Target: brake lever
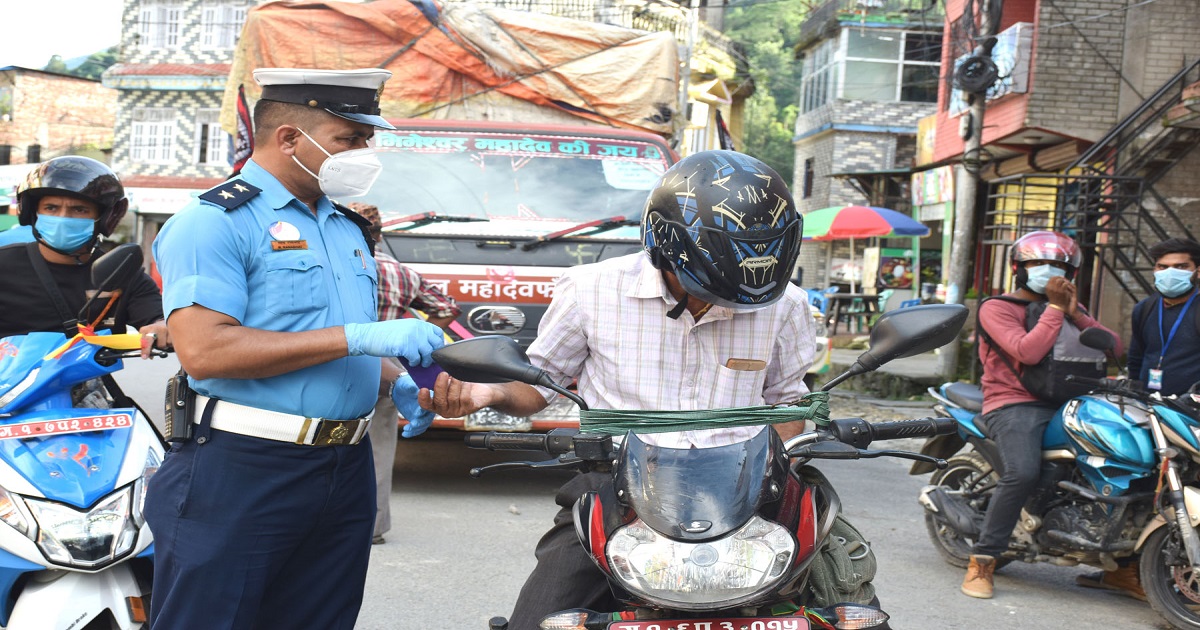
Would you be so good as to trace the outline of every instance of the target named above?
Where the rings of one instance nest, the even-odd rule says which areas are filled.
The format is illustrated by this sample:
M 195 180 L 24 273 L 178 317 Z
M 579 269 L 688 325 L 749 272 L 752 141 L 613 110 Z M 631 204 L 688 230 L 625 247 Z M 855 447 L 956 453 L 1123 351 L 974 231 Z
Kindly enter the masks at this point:
M 945 470 L 948 466 L 948 462 L 944 459 L 934 457 L 918 453 L 903 451 L 884 450 L 874 451 L 860 450 L 861 457 L 866 458 L 891 457 L 901 458 L 930 463 L 940 470 Z
M 560 455 L 557 459 L 538 462 L 521 461 L 497 463 L 481 467 L 472 468 L 469 472 L 470 476 L 474 478 L 481 477 L 485 472 L 518 469 L 552 470 L 557 469 L 583 468 L 585 464 L 583 459 L 577 457 L 572 453 Z

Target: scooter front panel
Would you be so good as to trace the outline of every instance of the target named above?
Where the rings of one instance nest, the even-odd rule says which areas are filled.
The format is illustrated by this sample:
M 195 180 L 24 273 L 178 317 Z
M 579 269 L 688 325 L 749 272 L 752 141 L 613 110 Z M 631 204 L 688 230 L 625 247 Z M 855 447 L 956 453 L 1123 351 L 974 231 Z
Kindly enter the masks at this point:
M 80 508 L 86 508 L 113 491 L 119 478 L 125 456 L 134 433 L 135 409 L 72 409 L 57 411 L 48 411 L 32 416 L 21 416 L 21 431 L 5 431 L 6 427 L 0 424 L 0 458 L 41 491 L 44 497 Z

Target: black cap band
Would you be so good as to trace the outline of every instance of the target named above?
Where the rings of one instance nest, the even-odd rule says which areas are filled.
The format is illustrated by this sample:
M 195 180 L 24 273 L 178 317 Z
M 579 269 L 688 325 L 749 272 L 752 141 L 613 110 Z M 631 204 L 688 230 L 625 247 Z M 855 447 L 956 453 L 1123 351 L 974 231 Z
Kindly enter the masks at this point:
M 313 84 L 287 84 L 263 86 L 261 99 L 322 108 L 337 114 L 379 115 L 381 111 L 379 105 L 379 92 L 375 89 Z

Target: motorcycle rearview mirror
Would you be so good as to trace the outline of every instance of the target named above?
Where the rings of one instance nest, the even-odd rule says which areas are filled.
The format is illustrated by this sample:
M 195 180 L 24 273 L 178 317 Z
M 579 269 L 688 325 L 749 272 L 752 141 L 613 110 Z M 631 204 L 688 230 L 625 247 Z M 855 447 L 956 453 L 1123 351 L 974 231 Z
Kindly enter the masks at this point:
M 1093 327 L 1082 330 L 1079 337 L 1080 343 L 1086 347 L 1103 352 L 1107 360 L 1111 363 L 1117 365 L 1121 376 L 1127 376 L 1126 370 L 1126 366 L 1122 366 L 1115 352 L 1117 340 L 1110 332 L 1097 327 Z
M 821 390 L 828 391 L 849 377 L 875 370 L 884 364 L 895 359 L 913 356 L 939 348 L 957 340 L 960 331 L 968 315 L 968 310 L 964 305 L 950 304 L 934 304 L 913 306 L 888 312 L 880 316 L 872 328 L 870 336 L 870 349 L 863 353 L 849 369 L 828 382 Z
M 587 409 L 586 405 L 578 396 L 555 383 L 545 371 L 532 365 L 524 349 L 512 338 L 499 335 L 487 335 L 459 341 L 439 348 L 432 353 L 433 360 L 453 377 L 461 381 L 479 383 L 501 383 L 514 381 L 546 387 L 572 400 L 583 409 Z
M 96 291 L 85 303 L 78 315 L 79 321 L 85 322 L 91 306 L 97 297 L 127 287 L 141 271 L 144 258 L 142 248 L 136 243 L 126 243 L 116 247 L 96 259 L 91 265 L 91 282 Z
M 1087 347 L 1107 353 L 1115 348 L 1116 342 L 1112 334 L 1105 330 L 1097 327 L 1092 327 L 1081 331 L 1079 338 L 1080 343 Z

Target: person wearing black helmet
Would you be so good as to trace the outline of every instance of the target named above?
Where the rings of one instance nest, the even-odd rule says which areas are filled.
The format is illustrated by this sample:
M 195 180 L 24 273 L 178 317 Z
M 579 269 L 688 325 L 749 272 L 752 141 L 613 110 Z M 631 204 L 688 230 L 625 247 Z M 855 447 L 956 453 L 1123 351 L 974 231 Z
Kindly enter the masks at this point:
M 804 293 L 788 282 L 801 245 L 802 222 L 787 187 L 777 173 L 755 158 L 731 151 L 706 151 L 687 157 L 666 171 L 648 197 L 642 216 L 643 252 L 568 269 L 557 283 L 554 296 L 527 355 L 557 382 L 577 381 L 579 394 L 594 409 L 660 409 L 701 410 L 797 401 L 809 392 L 802 381 L 814 357 L 815 332 Z M 612 483 L 610 474 L 589 473 L 578 475 L 561 488 L 555 500 L 561 507 L 552 528 L 537 545 L 538 565 L 525 583 L 508 626 L 509 630 L 535 630 L 543 616 L 569 608 L 616 609 L 606 580 L 578 543 L 573 528 L 571 508 L 580 495 Z M 520 383 L 490 384 L 465 383 L 441 374 L 433 390 L 420 390 L 421 405 L 446 417 L 460 417 L 486 406 L 524 417 L 545 408 L 556 394 Z M 719 429 L 649 434 L 642 438 L 661 447 L 709 448 L 743 441 L 763 430 L 760 425 Z M 804 430 L 802 422 L 773 425 L 785 439 Z
M 74 321 L 92 289 L 90 274 L 92 262 L 99 250 L 103 237 L 109 236 L 126 213 L 128 202 L 119 179 L 106 165 L 90 158 L 79 156 L 63 156 L 48 160 L 34 168 L 18 188 L 19 221 L 22 226 L 30 226 L 35 241 L 0 246 L 0 266 L 6 271 L 3 283 L 3 304 L 0 308 L 0 337 L 45 331 L 75 334 Z M 160 291 L 151 278 L 143 272 L 118 300 L 115 308 L 105 313 L 106 300 L 95 300 L 83 324 L 96 323 L 96 328 L 123 331 L 126 325 L 132 325 L 162 349 L 171 343 L 163 320 Z M 61 294 L 62 308 L 51 292 L 49 282 Z M 150 343 L 143 346 L 143 356 L 148 357 Z

